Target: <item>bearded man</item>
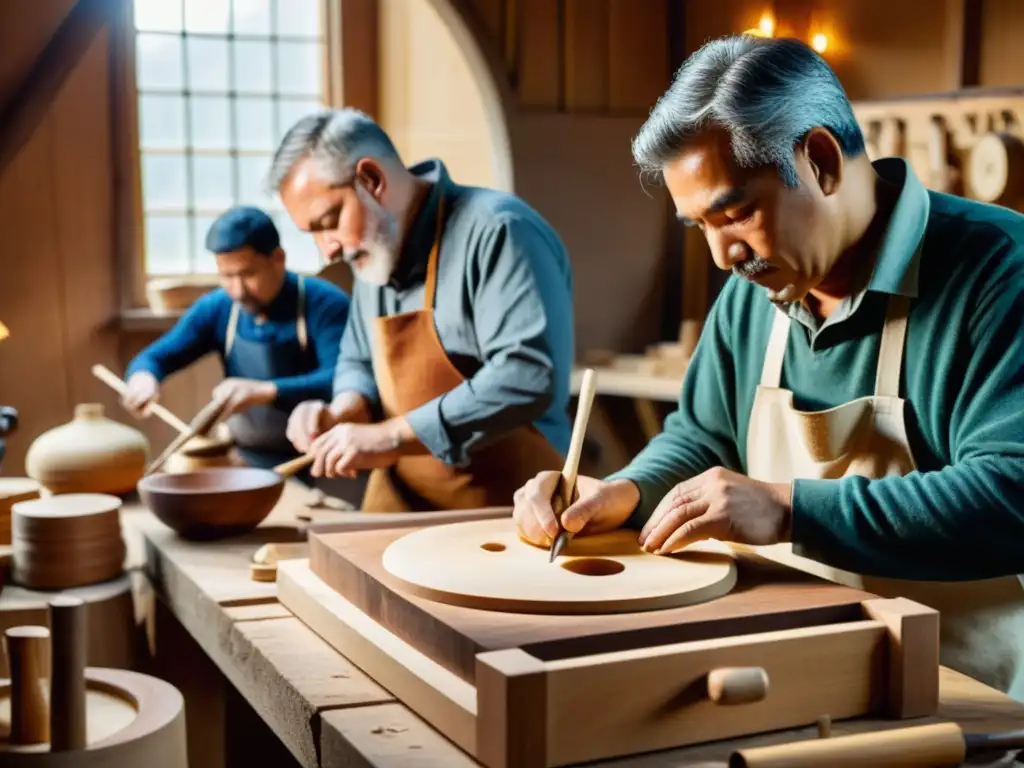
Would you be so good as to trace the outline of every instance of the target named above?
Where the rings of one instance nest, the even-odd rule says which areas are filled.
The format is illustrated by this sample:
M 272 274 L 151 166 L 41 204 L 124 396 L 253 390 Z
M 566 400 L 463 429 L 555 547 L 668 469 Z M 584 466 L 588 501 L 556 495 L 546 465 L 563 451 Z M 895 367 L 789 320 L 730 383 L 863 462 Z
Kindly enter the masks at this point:
M 511 505 L 514 491 L 538 472 L 561 467 L 571 431 L 567 411 L 574 344 L 571 271 L 565 247 L 552 227 L 525 202 L 509 193 L 457 184 L 438 158 L 406 167 L 389 137 L 372 119 L 355 109 L 323 111 L 300 120 L 284 137 L 271 166 L 270 183 L 299 229 L 310 232 L 327 261 L 346 260 L 355 276 L 351 311 L 336 367 L 332 403 L 316 400 L 301 404 L 291 415 L 286 433 L 297 450 L 316 453 L 312 476 L 350 476 L 370 471 L 362 508 L 369 511 L 423 511 Z

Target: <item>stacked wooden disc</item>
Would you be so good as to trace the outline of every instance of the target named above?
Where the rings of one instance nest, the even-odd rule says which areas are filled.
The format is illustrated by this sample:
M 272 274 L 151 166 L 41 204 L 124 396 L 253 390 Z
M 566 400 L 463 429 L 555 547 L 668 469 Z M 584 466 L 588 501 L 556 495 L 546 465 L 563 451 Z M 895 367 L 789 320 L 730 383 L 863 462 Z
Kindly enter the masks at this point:
M 9 545 L 11 541 L 11 507 L 18 502 L 39 498 L 41 487 L 38 482 L 29 478 L 11 477 L 7 478 L 0 478 L 0 545 Z
M 13 580 L 20 585 L 33 589 L 53 590 L 80 587 L 113 579 L 122 572 L 126 551 L 121 532 L 120 515 L 121 499 L 107 494 L 66 494 L 17 503 L 12 508 L 12 528 Z

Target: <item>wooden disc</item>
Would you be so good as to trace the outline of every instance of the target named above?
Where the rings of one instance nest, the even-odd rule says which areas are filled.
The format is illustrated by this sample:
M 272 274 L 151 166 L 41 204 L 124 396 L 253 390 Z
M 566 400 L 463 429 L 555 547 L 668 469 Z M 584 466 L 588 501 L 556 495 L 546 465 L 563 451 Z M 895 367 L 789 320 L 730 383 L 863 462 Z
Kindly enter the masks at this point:
M 621 530 L 573 539 L 560 557 L 550 564 L 548 550 L 529 545 L 519 538 L 514 522 L 508 518 L 434 526 L 416 531 L 393 541 L 383 553 L 383 567 L 416 594 L 437 601 L 478 609 L 527 613 L 575 614 L 630 612 L 676 607 L 711 600 L 730 592 L 736 581 L 736 566 L 726 547 L 717 542 L 706 542 L 679 555 L 657 556 L 643 552 L 636 541 L 636 531 Z
M 1019 179 L 1024 159 L 1024 143 L 1016 136 L 992 132 L 982 137 L 970 152 L 968 175 L 971 197 L 984 202 L 996 203 L 1005 201 L 1015 196 L 1020 185 Z

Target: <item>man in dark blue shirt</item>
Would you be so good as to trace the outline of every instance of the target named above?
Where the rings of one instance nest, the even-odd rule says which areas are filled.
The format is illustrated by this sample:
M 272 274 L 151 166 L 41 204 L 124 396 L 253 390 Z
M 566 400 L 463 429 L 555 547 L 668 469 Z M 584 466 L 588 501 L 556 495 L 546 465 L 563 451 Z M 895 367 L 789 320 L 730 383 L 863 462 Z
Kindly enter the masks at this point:
M 240 457 L 250 465 L 268 468 L 299 455 L 285 435 L 289 414 L 301 402 L 312 399 L 330 399 L 336 362 L 349 310 L 349 296 L 331 283 L 287 271 L 278 232 L 270 216 L 256 208 L 242 206 L 230 209 L 211 225 L 205 246 L 214 253 L 222 287 L 199 298 L 170 331 L 140 353 L 128 366 L 125 406 L 140 415 L 159 395 L 161 381 L 209 353 L 218 352 L 227 377 L 214 390 L 211 397 L 226 399 L 226 420 Z

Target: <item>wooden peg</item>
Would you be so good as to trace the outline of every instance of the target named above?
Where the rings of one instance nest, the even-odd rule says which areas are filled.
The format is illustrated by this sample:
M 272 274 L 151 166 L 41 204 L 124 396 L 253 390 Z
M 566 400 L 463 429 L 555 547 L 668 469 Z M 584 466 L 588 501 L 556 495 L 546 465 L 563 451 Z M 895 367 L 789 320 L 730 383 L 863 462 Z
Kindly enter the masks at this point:
M 722 667 L 709 672 L 707 680 L 708 696 L 714 703 L 721 705 L 732 705 L 750 703 L 761 701 L 768 695 L 769 679 L 766 671 L 759 667 L 736 667 L 728 668 Z
M 87 745 L 86 726 L 86 685 L 85 674 L 87 647 L 87 616 L 84 602 L 79 598 L 68 596 L 58 596 L 49 601 L 51 633 L 50 739 L 52 752 L 81 749 Z
M 49 642 L 50 633 L 47 628 L 39 626 L 19 626 L 6 629 L 5 640 L 11 678 L 11 727 L 9 740 L 12 745 L 25 746 L 49 742 L 49 724 L 48 703 L 45 691 L 45 679 L 43 674 Z

